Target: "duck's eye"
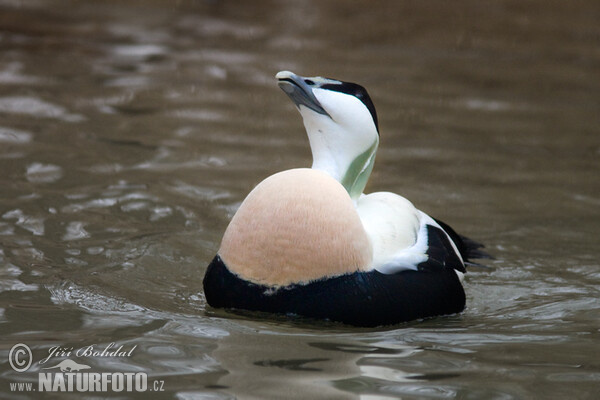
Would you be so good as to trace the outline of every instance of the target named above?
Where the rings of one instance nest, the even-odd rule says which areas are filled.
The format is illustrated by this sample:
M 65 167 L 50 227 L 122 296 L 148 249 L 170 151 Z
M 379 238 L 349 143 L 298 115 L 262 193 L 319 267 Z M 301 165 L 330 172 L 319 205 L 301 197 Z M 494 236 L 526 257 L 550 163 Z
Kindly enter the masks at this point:
M 307 85 L 314 85 L 314 81 L 313 81 L 309 79 L 306 79 L 304 80 Z

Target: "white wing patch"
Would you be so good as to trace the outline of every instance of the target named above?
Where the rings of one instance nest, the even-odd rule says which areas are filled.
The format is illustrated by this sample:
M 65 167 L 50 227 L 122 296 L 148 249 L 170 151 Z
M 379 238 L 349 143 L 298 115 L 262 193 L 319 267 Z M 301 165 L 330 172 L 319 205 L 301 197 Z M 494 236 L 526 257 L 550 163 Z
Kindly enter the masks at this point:
M 417 265 L 428 260 L 427 250 L 428 248 L 428 241 L 427 224 L 423 220 L 427 215 L 417 210 L 421 218 L 417 234 L 415 243 L 411 246 L 407 248 L 398 248 L 391 258 L 386 262 L 380 265 L 374 265 L 374 268 L 380 272 L 386 274 L 391 274 L 406 270 L 417 270 Z
M 408 200 L 398 195 L 387 192 L 379 192 L 361 196 L 357 202 L 357 210 L 366 232 L 370 239 L 373 249 L 373 261 L 372 268 L 384 273 L 391 273 L 406 269 L 415 269 L 418 263 L 427 259 L 425 252 L 426 246 L 422 249 L 419 240 L 422 235 L 421 223 L 422 213 Z
M 428 239 L 427 226 L 430 225 L 442 229 L 434 219 L 416 208 L 410 201 L 398 195 L 387 192 L 378 192 L 361 196 L 357 203 L 357 210 L 366 231 L 372 243 L 373 251 L 373 261 L 372 268 L 384 274 L 391 274 L 406 270 L 417 270 L 417 265 L 428 260 Z M 450 243 L 460 259 L 460 254 L 449 237 Z

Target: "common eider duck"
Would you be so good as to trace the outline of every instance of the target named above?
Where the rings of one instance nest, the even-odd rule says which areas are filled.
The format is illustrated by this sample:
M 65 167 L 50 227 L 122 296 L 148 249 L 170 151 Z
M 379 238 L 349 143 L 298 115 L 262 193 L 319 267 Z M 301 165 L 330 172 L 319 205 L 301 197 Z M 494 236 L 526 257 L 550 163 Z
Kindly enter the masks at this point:
M 471 258 L 487 257 L 478 243 L 459 235 L 446 224 L 417 209 L 409 200 L 390 192 L 362 193 L 372 170 L 379 141 L 378 121 L 374 106 L 366 90 L 358 84 L 320 77 L 302 77 L 288 71 L 281 71 L 276 76 L 279 85 L 297 106 L 307 131 L 313 158 L 312 168 L 297 168 L 277 173 L 265 179 L 251 191 L 233 217 L 224 234 L 219 250 L 207 269 L 203 282 L 206 301 L 211 307 L 267 312 L 335 321 L 356 326 L 370 327 L 395 324 L 421 318 L 458 313 L 465 309 L 465 293 L 461 281 Z

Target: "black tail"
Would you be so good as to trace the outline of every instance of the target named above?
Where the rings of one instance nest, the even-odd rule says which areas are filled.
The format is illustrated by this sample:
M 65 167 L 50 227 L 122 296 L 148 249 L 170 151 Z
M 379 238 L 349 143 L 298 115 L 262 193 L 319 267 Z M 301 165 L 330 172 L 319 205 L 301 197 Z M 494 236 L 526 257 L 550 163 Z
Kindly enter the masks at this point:
M 466 265 L 484 267 L 486 266 L 470 261 L 473 259 L 491 259 L 495 258 L 483 250 L 482 250 L 485 246 L 482 244 L 459 234 L 447 224 L 435 218 L 434 219 L 450 237 L 457 247 Z

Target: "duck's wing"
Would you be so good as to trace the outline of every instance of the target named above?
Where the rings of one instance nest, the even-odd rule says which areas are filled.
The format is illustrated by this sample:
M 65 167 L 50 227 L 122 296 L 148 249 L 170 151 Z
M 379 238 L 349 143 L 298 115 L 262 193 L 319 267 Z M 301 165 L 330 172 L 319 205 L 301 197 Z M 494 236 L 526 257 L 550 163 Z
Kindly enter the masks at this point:
M 410 247 L 398 249 L 396 253 L 385 263 L 374 268 L 383 273 L 390 274 L 405 270 L 428 271 L 435 271 L 446 268 L 451 268 L 463 273 L 466 272 L 465 263 L 462 257 L 461 253 L 449 234 L 432 218 L 419 210 L 419 229 L 417 233 L 415 243 Z
M 373 245 L 374 256 L 373 269 L 386 274 L 392 274 L 406 270 L 425 271 L 434 271 L 443 268 L 451 268 L 460 272 L 466 272 L 465 264 L 469 263 L 469 257 L 478 258 L 482 246 L 478 243 L 459 235 L 445 223 L 438 221 L 414 207 L 409 201 L 402 197 L 392 193 L 380 192 L 363 196 L 359 200 L 357 209 Z

